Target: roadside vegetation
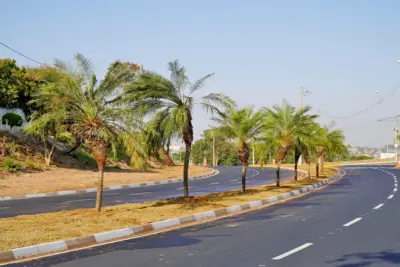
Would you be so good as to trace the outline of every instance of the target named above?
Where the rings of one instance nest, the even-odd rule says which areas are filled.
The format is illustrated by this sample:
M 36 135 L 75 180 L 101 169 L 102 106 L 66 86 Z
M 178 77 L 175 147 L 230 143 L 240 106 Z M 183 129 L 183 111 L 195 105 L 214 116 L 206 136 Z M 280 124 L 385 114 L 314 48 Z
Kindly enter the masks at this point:
M 292 163 L 296 168 L 300 157 L 305 164 L 311 180 L 312 175 L 311 164 L 315 163 L 316 176 L 326 175 L 325 162 L 339 160 L 345 157 L 347 149 L 342 131 L 335 128 L 335 124 L 321 125 L 316 121 L 318 116 L 313 113 L 309 105 L 298 110 L 284 99 L 281 104 L 257 109 L 253 107 L 238 107 L 230 97 L 217 92 L 206 93 L 202 90 L 213 74 L 190 81 L 186 74 L 186 69 L 176 60 L 168 63 L 169 77 L 165 77 L 151 71 L 144 70 L 136 63 L 116 61 L 111 63 L 103 79 L 96 77 L 92 63 L 81 54 L 77 54 L 72 62 L 55 61 L 55 67 L 19 68 L 14 60 L 6 59 L 0 60 L 1 77 L 0 108 L 21 108 L 28 122 L 22 132 L 9 131 L 12 137 L 3 134 L 0 143 L 0 171 L 3 178 L 10 173 L 38 171 L 71 162 L 70 166 L 97 170 L 96 186 L 97 192 L 96 210 L 100 212 L 102 208 L 102 192 L 110 170 L 128 169 L 132 171 L 148 171 L 155 166 L 174 166 L 178 159 L 183 165 L 182 172 L 184 192 L 183 197 L 189 198 L 189 164 L 202 164 L 205 160 L 214 165 L 242 165 L 242 194 L 246 192 L 246 167 L 253 162 L 262 166 L 272 162 L 276 167 L 276 188 L 281 187 L 280 168 L 283 163 Z M 198 115 L 193 112 L 196 105 L 208 112 L 213 121 L 210 129 L 204 131 L 201 139 L 194 141 L 193 118 Z M 184 143 L 185 151 L 177 155 L 171 155 L 170 148 L 172 142 Z M 25 147 L 37 146 L 31 152 L 23 153 L 18 150 L 18 139 L 30 140 Z M 4 123 L 14 127 L 22 124 L 20 118 L 8 114 Z M 298 178 L 295 172 L 294 181 Z

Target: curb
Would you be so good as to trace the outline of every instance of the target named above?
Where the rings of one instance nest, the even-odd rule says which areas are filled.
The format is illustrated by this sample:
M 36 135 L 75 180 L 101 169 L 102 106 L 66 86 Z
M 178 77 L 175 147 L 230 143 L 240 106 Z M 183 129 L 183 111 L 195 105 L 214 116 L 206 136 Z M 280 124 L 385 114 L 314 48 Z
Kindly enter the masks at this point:
M 94 234 L 90 236 L 57 241 L 13 249 L 0 252 L 0 263 L 5 263 L 29 257 L 75 249 L 82 248 L 121 238 L 135 237 L 135 235 L 154 231 L 162 230 L 179 225 L 206 220 L 257 208 L 308 192 L 325 185 L 344 176 L 344 171 L 340 170 L 338 174 L 317 183 L 303 187 L 303 188 L 265 199 L 254 201 L 240 205 L 233 206 L 217 210 L 209 211 L 204 212 L 184 217 L 168 219 L 139 226 L 130 228 L 126 228 Z
M 49 197 L 77 194 L 95 192 L 97 192 L 97 188 L 85 188 L 87 189 L 71 190 L 61 191 L 45 193 L 30 194 L 11 196 L 6 196 L 0 197 L 0 201 L 17 200 L 34 198 Z M 183 182 L 183 178 L 174 178 L 176 179 L 163 180 L 159 181 L 133 184 L 115 185 L 113 186 L 103 187 L 103 191 L 108 191 L 122 189 L 131 188 L 144 187 L 158 185 L 168 184 L 172 183 Z M 189 180 L 198 180 L 208 178 L 219 174 L 219 171 L 215 169 L 211 169 L 214 170 L 210 173 L 198 176 L 189 177 Z

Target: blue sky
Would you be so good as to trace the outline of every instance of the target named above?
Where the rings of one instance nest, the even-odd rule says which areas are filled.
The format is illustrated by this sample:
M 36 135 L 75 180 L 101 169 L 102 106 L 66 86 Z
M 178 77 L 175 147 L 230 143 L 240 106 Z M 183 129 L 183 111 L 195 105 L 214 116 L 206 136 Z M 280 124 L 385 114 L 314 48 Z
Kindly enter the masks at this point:
M 340 0 L 332 1 L 255 1 L 176 1 L 144 1 L 44 0 L 27 1 L 19 0 L 1 0 L 0 41 L 41 62 L 53 63 L 55 57 L 68 60 L 77 52 L 82 53 L 93 61 L 99 76 L 103 75 L 109 63 L 116 59 L 142 63 L 145 68 L 167 75 L 166 63 L 177 58 L 187 67 L 189 76 L 193 79 L 211 72 L 216 74 L 209 82 L 203 92 L 222 92 L 230 96 L 241 106 L 253 105 L 257 107 L 279 104 L 284 97 L 294 105 L 299 105 L 299 89 L 302 85 L 313 93 L 304 98 L 305 103 L 313 106 L 314 113 L 320 111 L 322 123 L 327 123 L 332 119 L 328 116 L 344 116 L 355 113 L 384 97 L 382 104 L 361 115 L 344 120 L 336 120 L 338 127 L 344 129 L 348 144 L 378 147 L 393 142 L 393 123 L 377 123 L 377 119 L 397 115 L 400 111 L 399 99 L 400 89 L 387 95 L 400 81 L 400 64 L 396 63 L 400 56 L 400 13 L 400 2 L 395 0 L 373 1 Z M 208 115 L 196 108 L 194 117 L 195 133 L 197 137 L 209 124 Z M 14 57 L 22 66 L 35 64 L 0 46 L 0 57 Z M 375 90 L 381 91 L 381 95 L 376 95 Z

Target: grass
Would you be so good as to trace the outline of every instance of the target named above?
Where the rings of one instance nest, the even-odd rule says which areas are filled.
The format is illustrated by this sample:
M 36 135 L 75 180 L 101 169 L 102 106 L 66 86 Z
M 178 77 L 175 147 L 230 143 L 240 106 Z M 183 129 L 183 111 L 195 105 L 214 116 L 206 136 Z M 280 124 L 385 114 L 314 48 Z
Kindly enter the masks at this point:
M 3 229 L 1 235 L 0 250 L 5 250 L 18 247 L 26 246 L 63 239 L 85 236 L 100 232 L 149 223 L 151 222 L 190 215 L 205 211 L 218 209 L 262 199 L 301 188 L 336 174 L 337 170 L 330 167 L 326 167 L 323 177 L 317 178 L 312 175 L 311 180 L 304 179 L 282 183 L 280 189 L 273 186 L 260 186 L 249 189 L 244 194 L 237 190 L 226 192 L 208 194 L 187 199 L 181 198 L 175 198 L 145 203 L 133 204 L 125 204 L 112 207 L 105 207 L 101 213 L 97 213 L 94 209 L 83 209 L 35 215 L 27 215 L 0 219 L 0 229 Z

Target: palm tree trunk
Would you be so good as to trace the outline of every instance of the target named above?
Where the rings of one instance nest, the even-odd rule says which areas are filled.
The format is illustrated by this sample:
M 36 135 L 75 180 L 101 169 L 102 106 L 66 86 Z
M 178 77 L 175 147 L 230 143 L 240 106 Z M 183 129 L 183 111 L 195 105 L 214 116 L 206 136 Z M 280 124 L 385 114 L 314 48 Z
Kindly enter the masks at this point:
M 298 171 L 298 159 L 295 159 L 294 168 L 294 180 L 297 180 L 298 178 L 297 169 Z
M 319 178 L 319 163 L 320 161 L 319 158 L 316 164 L 316 177 Z
M 103 188 L 104 180 L 104 163 L 103 166 L 98 166 L 99 170 L 98 182 L 97 187 L 96 204 L 96 208 L 97 212 L 100 212 L 102 207 Z
M 308 165 L 308 178 L 310 181 L 311 177 L 311 162 L 309 162 Z
M 276 175 L 276 187 L 280 187 L 280 175 L 281 161 L 278 160 L 277 162 Z
M 188 174 L 190 157 L 191 151 L 191 147 L 193 140 L 193 133 L 192 116 L 190 111 L 188 111 L 187 115 L 188 119 L 188 123 L 184 129 L 182 134 L 183 136 L 186 151 L 185 152 L 184 165 L 183 178 L 184 196 L 185 198 L 189 197 L 189 192 L 188 179 L 189 175 Z
M 97 186 L 96 205 L 96 209 L 99 213 L 101 211 L 102 205 L 103 188 L 104 180 L 104 167 L 106 162 L 107 152 L 107 143 L 99 141 L 95 141 L 93 142 L 89 142 L 89 145 L 91 148 L 95 157 L 98 167 L 98 182 Z
M 186 148 L 184 162 L 184 175 L 183 179 L 184 195 L 185 199 L 187 197 L 189 197 L 188 176 L 189 178 L 188 174 L 190 157 L 191 150 L 191 146 L 187 145 L 186 144 Z
M 243 194 L 246 190 L 246 176 L 247 168 L 247 164 L 244 164 L 242 161 L 242 192 Z
M 167 166 L 173 166 L 175 165 L 173 161 L 166 150 L 165 149 L 164 147 L 160 147 L 158 151 L 158 153 L 161 159 L 163 164 Z

